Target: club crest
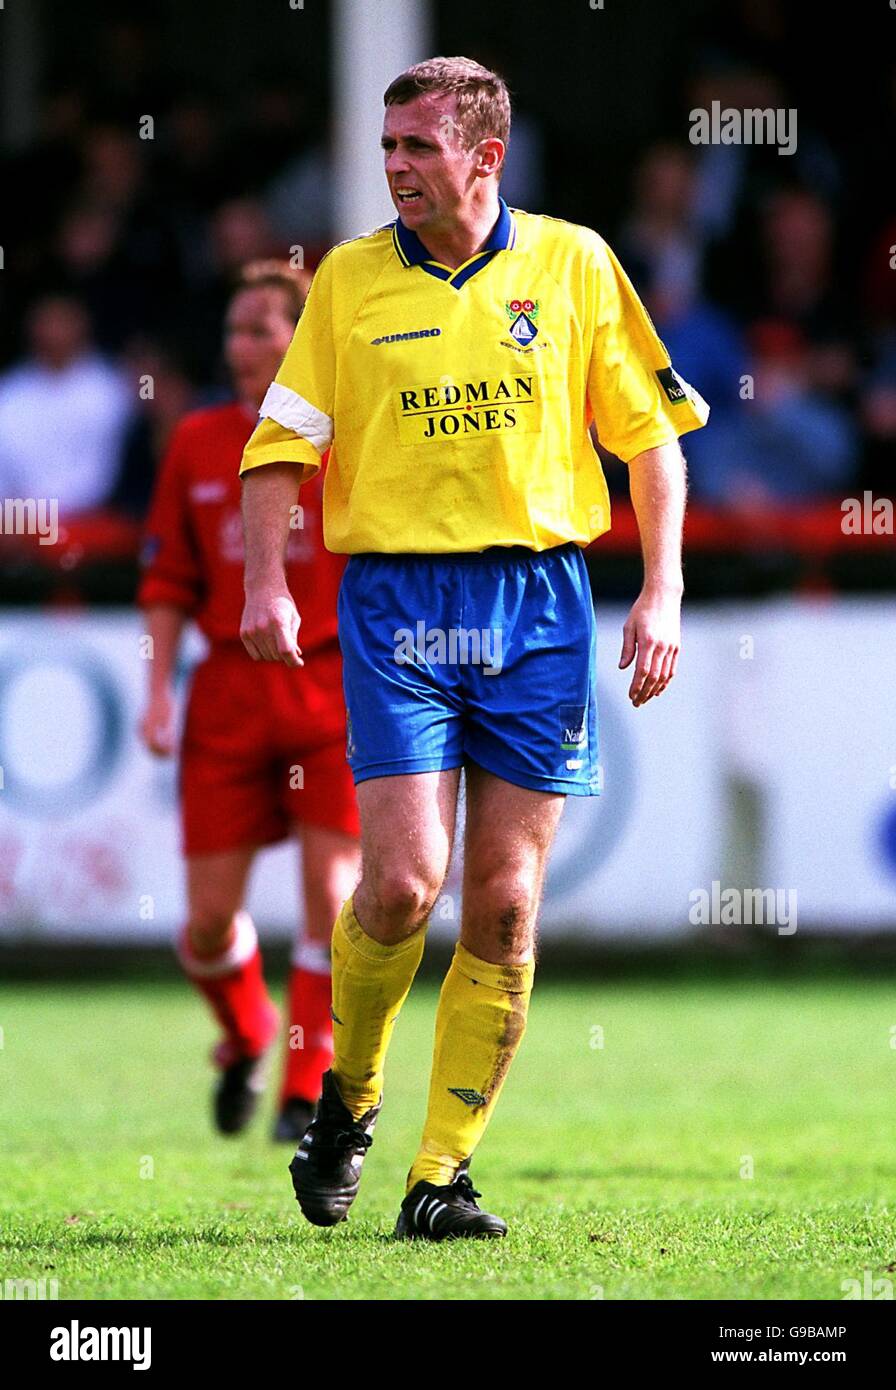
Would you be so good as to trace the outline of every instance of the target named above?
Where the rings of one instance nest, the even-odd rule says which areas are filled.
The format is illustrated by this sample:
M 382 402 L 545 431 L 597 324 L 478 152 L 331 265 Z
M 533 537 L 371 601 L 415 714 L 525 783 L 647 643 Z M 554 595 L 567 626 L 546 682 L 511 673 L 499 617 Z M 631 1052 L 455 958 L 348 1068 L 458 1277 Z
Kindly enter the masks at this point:
M 527 299 L 514 299 L 505 303 L 505 311 L 511 320 L 510 333 L 517 343 L 526 346 L 537 336 L 538 330 L 536 323 L 539 312 L 539 302 Z

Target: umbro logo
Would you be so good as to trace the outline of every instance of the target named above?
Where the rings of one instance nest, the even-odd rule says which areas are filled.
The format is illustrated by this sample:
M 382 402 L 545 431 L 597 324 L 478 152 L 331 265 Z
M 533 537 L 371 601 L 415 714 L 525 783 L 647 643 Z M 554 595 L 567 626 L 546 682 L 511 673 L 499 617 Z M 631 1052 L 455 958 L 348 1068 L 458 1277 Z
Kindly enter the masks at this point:
M 465 1088 L 448 1088 L 450 1094 L 454 1094 L 466 1104 L 472 1107 L 487 1104 L 487 1098 L 475 1089 Z
M 381 336 L 371 340 L 371 345 L 379 345 L 431 337 L 440 336 L 441 332 L 441 327 L 430 328 Z

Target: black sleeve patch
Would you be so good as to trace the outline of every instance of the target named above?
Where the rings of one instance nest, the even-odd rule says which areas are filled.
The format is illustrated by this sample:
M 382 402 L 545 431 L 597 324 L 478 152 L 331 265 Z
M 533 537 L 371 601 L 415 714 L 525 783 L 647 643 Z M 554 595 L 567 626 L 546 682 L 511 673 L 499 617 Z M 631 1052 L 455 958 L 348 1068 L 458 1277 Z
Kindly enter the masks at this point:
M 675 375 L 672 366 L 656 370 L 656 375 L 668 399 L 673 405 L 681 403 L 688 399 L 687 394 Z

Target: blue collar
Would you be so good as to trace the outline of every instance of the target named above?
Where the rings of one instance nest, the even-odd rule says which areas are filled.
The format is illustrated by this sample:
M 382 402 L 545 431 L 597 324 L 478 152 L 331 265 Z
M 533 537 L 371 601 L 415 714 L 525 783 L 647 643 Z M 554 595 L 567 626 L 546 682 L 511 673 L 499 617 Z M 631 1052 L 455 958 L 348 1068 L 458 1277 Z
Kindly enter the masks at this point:
M 499 195 L 499 217 L 484 247 L 467 261 L 453 271 L 435 260 L 414 230 L 406 228 L 399 217 L 393 223 L 393 245 L 400 260 L 406 268 L 419 265 L 427 272 L 459 289 L 469 278 L 483 268 L 499 251 L 512 248 L 516 237 L 515 221 L 506 203 Z

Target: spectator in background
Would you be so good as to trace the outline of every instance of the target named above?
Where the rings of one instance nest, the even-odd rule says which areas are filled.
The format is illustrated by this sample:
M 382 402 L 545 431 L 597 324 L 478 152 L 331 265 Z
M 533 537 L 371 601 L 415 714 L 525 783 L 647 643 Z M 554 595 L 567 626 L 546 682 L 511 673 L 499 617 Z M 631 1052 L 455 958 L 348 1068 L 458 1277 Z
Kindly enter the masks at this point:
M 333 162 L 328 142 L 320 141 L 290 161 L 280 174 L 272 180 L 265 193 L 265 207 L 272 226 L 284 241 L 298 236 L 297 229 L 301 227 L 301 242 L 315 259 L 328 249 L 331 240 L 334 215 Z
M 80 300 L 64 295 L 46 295 L 31 306 L 25 323 L 29 354 L 26 360 L 0 375 L 0 497 L 44 497 L 57 499 L 62 517 L 98 508 L 107 502 L 116 483 L 122 438 L 136 399 L 123 373 L 104 359 L 93 346 L 87 312 Z
M 76 203 L 64 214 L 54 245 L 56 278 L 87 308 L 98 348 L 103 352 L 117 353 L 131 334 L 138 332 L 154 315 L 151 286 L 128 263 L 122 244 L 123 234 L 117 211 L 108 205 L 93 203 Z
M 161 126 L 157 143 L 158 151 L 153 172 L 156 197 L 174 213 L 180 235 L 192 232 L 201 238 L 204 218 L 230 194 L 233 184 L 231 153 L 226 141 L 227 109 L 221 99 L 197 89 L 195 82 L 175 98 Z M 192 248 L 181 244 L 181 252 L 189 258 Z
M 165 454 L 177 424 L 188 412 L 202 404 L 200 396 L 185 370 L 177 348 L 148 341 L 131 343 L 128 363 L 133 379 L 133 396 L 139 405 L 129 422 L 123 439 L 119 473 L 110 502 L 112 508 L 135 519 L 142 519 L 148 510 L 157 471 L 157 463 Z
M 698 480 L 712 475 L 729 430 L 743 414 L 745 407 L 741 392 L 749 364 L 746 344 L 738 326 L 731 316 L 696 294 L 694 284 L 684 283 L 679 287 L 668 280 L 657 292 L 648 287 L 645 291 L 645 302 L 660 335 L 680 373 L 712 406 L 709 420 L 703 430 L 694 432 L 684 448 L 691 476 Z
M 223 382 L 224 374 L 221 359 L 221 329 L 233 288 L 243 265 L 273 257 L 284 248 L 278 245 L 262 203 L 254 198 L 242 197 L 226 200 L 215 209 L 209 221 L 205 240 L 204 277 L 191 290 L 172 317 L 169 328 L 179 345 L 187 369 L 194 378 L 216 384 Z
M 22 323 L 28 304 L 47 287 L 49 242 L 56 227 L 60 207 L 74 195 L 81 169 L 79 147 L 84 120 L 85 93 L 61 72 L 50 73 L 50 89 L 39 110 L 40 126 L 35 143 L 13 151 L 0 150 L 0 179 L 6 193 L 3 222 L 4 272 L 0 277 L 0 317 L 5 331 L 0 337 L 0 368 L 14 361 L 20 349 Z
M 132 128 L 107 121 L 95 122 L 86 132 L 82 145 L 84 169 L 78 192 L 78 204 L 106 216 L 113 234 L 106 267 L 117 283 L 128 283 L 130 292 L 123 310 L 137 308 L 139 319 L 136 328 L 145 331 L 163 329 L 174 298 L 172 288 L 179 276 L 178 253 L 172 207 L 159 198 L 153 181 L 155 141 L 139 139 L 136 120 Z M 118 330 L 106 320 L 100 326 L 108 336 L 108 350 L 118 352 L 136 325 L 123 317 Z M 59 269 L 65 274 L 65 261 Z
M 702 237 L 694 209 L 696 196 L 694 162 L 691 152 L 673 144 L 657 144 L 648 150 L 636 172 L 633 209 L 618 238 L 620 256 L 628 267 L 636 285 L 649 291 L 656 304 L 676 302 L 693 303 L 701 285 Z
M 501 177 L 500 192 L 508 206 L 539 213 L 544 211 L 547 199 L 545 170 L 546 154 L 544 127 L 541 120 L 527 110 L 525 104 L 515 95 L 512 135 L 507 145 Z M 506 49 L 498 34 L 490 42 L 478 44 L 476 59 L 486 67 L 505 74 Z
M 81 172 L 80 144 L 85 118 L 86 93 L 66 72 L 56 71 L 49 75 L 48 90 L 39 110 L 39 132 L 33 144 L 2 156 L 3 185 L 9 192 L 4 213 L 4 233 L 11 251 L 14 247 L 27 260 L 17 265 L 17 274 L 28 268 L 48 228 L 53 226 L 60 202 L 73 195 Z M 13 190 L 27 190 L 27 197 L 12 196 Z
M 756 210 L 785 178 L 817 191 L 825 204 L 836 203 L 842 195 L 843 170 L 828 142 L 807 123 L 805 109 L 799 109 L 795 148 L 787 155 L 779 155 L 777 143 L 695 144 L 694 216 L 706 241 L 710 271 L 706 286 L 719 302 L 749 313 L 750 293 L 758 272 L 756 240 Z M 761 66 L 752 66 L 733 56 L 717 56 L 698 73 L 688 92 L 687 109 L 709 111 L 715 101 L 722 110 L 755 111 L 789 111 L 797 106 L 779 75 Z
M 270 70 L 261 73 L 247 88 L 239 122 L 227 143 L 227 161 L 231 179 L 230 191 L 261 196 L 266 188 L 304 152 L 318 143 L 325 128 L 328 105 L 326 94 L 320 91 L 320 73 L 296 71 L 292 67 L 284 71 Z
M 757 325 L 750 336 L 753 355 L 751 370 L 753 396 L 743 401 L 740 412 L 729 412 L 717 426 L 711 458 L 689 449 L 689 470 L 692 496 L 696 500 L 736 508 L 759 509 L 768 505 L 815 501 L 830 495 L 841 496 L 854 486 L 858 461 L 858 439 L 851 417 L 843 407 L 813 391 L 811 379 L 811 355 L 801 331 L 786 322 L 769 322 Z
M 812 387 L 844 398 L 855 384 L 857 375 L 856 330 L 854 312 L 835 272 L 834 248 L 835 232 L 832 210 L 817 194 L 806 189 L 782 189 L 772 195 L 765 206 L 762 222 L 762 279 L 754 291 L 754 302 L 750 318 L 760 321 L 770 317 L 788 323 L 801 334 L 808 345 L 804 367 Z
M 896 495 L 893 464 L 896 457 L 896 327 L 890 333 L 880 335 L 876 348 L 874 361 L 864 384 L 860 402 L 860 418 L 866 433 L 865 465 L 861 485 L 881 496 L 892 498 Z
M 633 279 L 681 376 L 712 404 L 710 418 L 703 430 L 693 432 L 684 449 L 698 477 L 711 471 L 723 426 L 741 411 L 740 381 L 747 368 L 746 346 L 738 326 L 729 314 L 708 302 L 701 292 L 703 239 L 695 212 L 695 159 L 692 150 L 671 144 L 656 144 L 648 150 L 636 173 L 633 211 L 620 236 L 621 253 L 630 267 Z M 610 477 L 626 491 L 627 479 L 612 469 Z
M 869 327 L 868 344 L 869 365 L 861 390 L 859 413 L 866 436 L 865 464 L 862 485 L 881 496 L 894 497 L 893 461 L 896 456 L 896 217 L 890 217 L 872 237 L 863 267 L 866 319 Z M 896 66 L 892 78 L 893 105 L 896 110 Z
M 890 326 L 896 329 L 896 217 L 892 217 L 874 236 L 864 267 L 864 285 L 868 319 L 875 326 L 879 328 Z

